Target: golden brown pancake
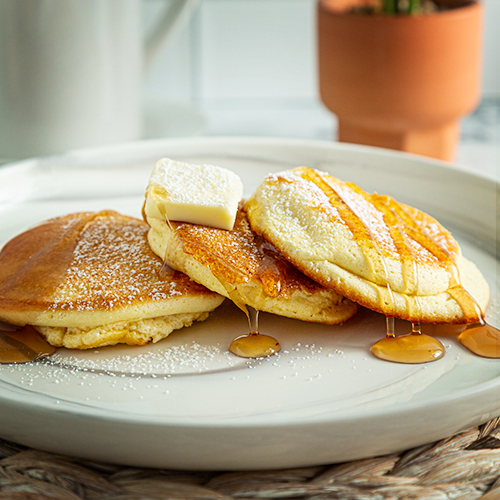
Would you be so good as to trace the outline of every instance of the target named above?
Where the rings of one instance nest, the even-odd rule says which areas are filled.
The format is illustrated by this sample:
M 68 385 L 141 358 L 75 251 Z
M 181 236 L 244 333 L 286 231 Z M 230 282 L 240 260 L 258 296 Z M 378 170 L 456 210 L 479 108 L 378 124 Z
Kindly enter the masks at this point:
M 158 275 L 163 262 L 151 251 L 147 242 L 148 225 L 142 221 L 110 211 L 95 213 L 79 213 L 51 219 L 19 235 L 6 244 L 0 253 L 0 320 L 17 325 L 32 324 L 46 336 L 49 342 L 55 345 L 84 349 L 123 342 L 132 345 L 140 345 L 166 337 L 172 330 L 190 325 L 194 320 L 202 320 L 223 301 L 222 297 L 197 284 L 181 273 L 175 273 L 171 278 L 161 279 Z
M 240 206 L 233 230 L 228 230 L 175 221 L 168 222 L 153 216 L 148 216 L 148 203 L 146 203 L 146 216 L 151 228 L 148 239 L 153 251 L 164 259 L 172 268 L 182 271 L 211 290 L 230 298 L 237 303 L 243 303 L 256 309 L 306 321 L 328 324 L 337 324 L 345 321 L 354 315 L 357 310 L 357 305 L 306 277 L 283 258 L 274 247 L 252 232 L 245 213 Z
M 398 202 L 388 196 L 367 193 L 354 184 L 342 182 L 326 173 L 304 167 L 269 175 L 260 185 L 245 206 L 252 229 L 272 244 L 295 266 L 315 281 L 364 306 L 384 314 L 416 322 L 451 323 L 465 323 L 478 321 L 489 300 L 489 288 L 479 270 L 461 255 L 460 247 L 451 234 L 438 221 L 421 211 Z

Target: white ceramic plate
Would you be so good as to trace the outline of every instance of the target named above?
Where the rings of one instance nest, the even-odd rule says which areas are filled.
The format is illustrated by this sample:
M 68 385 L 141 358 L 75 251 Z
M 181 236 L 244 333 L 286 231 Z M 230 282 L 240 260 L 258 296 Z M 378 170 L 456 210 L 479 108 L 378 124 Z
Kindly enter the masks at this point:
M 175 333 L 157 345 L 140 348 L 120 347 L 81 352 L 59 351 L 49 362 L 0 366 L 0 436 L 33 447 L 85 458 L 131 465 L 188 469 L 236 470 L 292 467 L 329 463 L 394 452 L 444 437 L 462 428 L 475 425 L 500 414 L 500 361 L 472 356 L 451 334 L 440 337 L 447 349 L 444 359 L 425 365 L 392 364 L 371 357 L 369 347 L 384 334 L 384 318 L 364 310 L 344 326 L 329 327 L 261 314 L 261 331 L 277 337 L 284 348 L 279 355 L 263 360 L 249 361 L 234 357 L 226 349 L 232 338 L 247 331 L 246 317 L 227 301 L 207 321 Z M 49 217 L 82 210 L 113 209 L 140 217 L 143 195 L 150 172 L 158 158 L 168 156 L 185 161 L 214 163 L 232 169 L 241 176 L 248 196 L 266 173 L 303 165 L 320 168 L 369 190 L 388 194 L 431 213 L 453 231 L 463 248 L 464 254 L 478 264 L 490 284 L 492 297 L 487 320 L 499 327 L 498 285 L 496 252 L 496 182 L 441 163 L 377 149 L 310 141 L 207 138 L 146 142 L 30 160 L 0 168 L 0 245 L 34 223 Z M 401 332 L 410 327 L 400 323 Z

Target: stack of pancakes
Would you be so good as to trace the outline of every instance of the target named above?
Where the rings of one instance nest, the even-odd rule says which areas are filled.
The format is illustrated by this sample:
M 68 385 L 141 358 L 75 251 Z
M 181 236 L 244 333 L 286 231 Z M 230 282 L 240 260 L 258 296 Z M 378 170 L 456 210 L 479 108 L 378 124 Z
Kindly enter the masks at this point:
M 147 220 L 151 227 L 148 237 L 151 248 L 173 268 L 189 275 L 193 280 L 218 293 L 229 298 L 241 307 L 247 305 L 259 310 L 306 321 L 333 324 L 341 323 L 353 316 L 357 310 L 357 305 L 343 297 L 333 290 L 325 287 L 307 277 L 293 266 L 277 252 L 274 246 L 256 235 L 250 228 L 246 214 L 240 205 L 232 231 L 182 222 L 168 221 L 150 216 L 146 212 Z
M 343 182 L 323 172 L 303 167 L 267 176 L 247 202 L 239 205 L 233 230 L 168 220 L 147 191 L 143 215 L 147 223 L 112 211 L 73 214 L 52 219 L 21 234 L 5 245 L 0 254 L 0 320 L 16 325 L 33 324 L 52 345 L 82 349 L 122 343 L 141 345 L 160 340 L 174 330 L 204 319 L 227 297 L 244 310 L 246 306 L 295 319 L 326 324 L 339 324 L 352 317 L 360 305 L 384 314 L 418 323 L 468 323 L 480 321 L 489 299 L 488 285 L 478 269 L 462 255 L 459 245 L 445 228 L 429 215 L 386 196 L 366 193 L 355 185 Z M 177 271 L 172 274 L 160 272 L 164 263 Z
M 146 210 L 145 217 L 151 228 L 148 238 L 153 251 L 172 266 L 213 291 L 261 310 L 308 321 L 332 324 L 344 322 L 355 313 L 358 304 L 391 317 L 396 317 L 416 323 L 473 323 L 481 320 L 489 299 L 489 287 L 475 265 L 463 257 L 458 243 L 438 221 L 419 210 L 397 202 L 389 196 L 366 193 L 356 185 L 343 182 L 323 172 L 303 167 L 269 176 L 260 184 L 254 194 L 239 210 L 233 232 L 187 223 L 169 222 L 158 216 L 158 210 Z M 152 206 L 149 198 L 145 207 Z

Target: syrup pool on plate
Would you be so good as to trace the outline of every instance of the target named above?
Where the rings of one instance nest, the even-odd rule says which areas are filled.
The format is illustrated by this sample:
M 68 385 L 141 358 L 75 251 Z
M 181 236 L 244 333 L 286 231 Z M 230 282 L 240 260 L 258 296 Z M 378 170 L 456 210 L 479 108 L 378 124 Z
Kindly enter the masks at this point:
M 458 338 L 462 345 L 478 356 L 489 358 L 500 359 L 500 330 L 484 322 L 481 322 L 468 325 L 463 332 L 461 332 Z
M 56 350 L 56 348 L 47 343 L 39 333 L 31 326 L 26 326 L 20 329 L 16 329 L 0 324 L 0 363 L 4 364 L 15 363 L 24 363 L 38 360 L 53 354 Z
M 420 324 L 413 323 L 411 333 L 404 335 L 396 335 L 394 327 L 394 318 L 386 318 L 387 330 L 386 336 L 374 344 L 371 349 L 372 354 L 378 358 L 389 361 L 401 363 L 409 363 L 414 364 L 431 362 L 441 358 L 445 354 L 445 349 L 442 343 L 433 337 L 425 334 L 421 332 Z

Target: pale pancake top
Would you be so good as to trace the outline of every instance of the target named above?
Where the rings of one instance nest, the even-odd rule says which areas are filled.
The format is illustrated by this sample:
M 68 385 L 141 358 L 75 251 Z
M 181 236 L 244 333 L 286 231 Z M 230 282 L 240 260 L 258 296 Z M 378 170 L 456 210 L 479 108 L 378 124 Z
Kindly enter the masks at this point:
M 0 254 L 0 319 L 16 324 L 27 324 L 86 328 L 120 321 L 211 310 L 222 302 L 222 298 L 179 273 L 170 278 L 162 279 L 158 275 L 163 262 L 151 251 L 147 242 L 148 226 L 142 221 L 110 211 L 95 213 L 78 213 L 52 219 L 21 234 L 6 244 Z
M 448 231 L 435 219 L 419 210 L 397 202 L 389 196 L 367 193 L 354 184 L 344 182 L 325 173 L 304 167 L 269 175 L 260 185 L 245 206 L 253 229 L 271 243 L 305 274 L 351 299 L 365 306 L 383 313 L 417 321 L 473 321 L 478 319 L 476 312 L 466 314 L 447 293 L 452 285 L 454 270 L 461 272 L 464 266 L 459 245 Z M 474 277 L 462 276 L 462 282 L 476 281 L 474 292 L 481 308 L 485 309 L 488 298 L 488 286 L 478 270 L 468 265 L 464 271 Z M 422 299 L 431 297 L 430 302 Z

